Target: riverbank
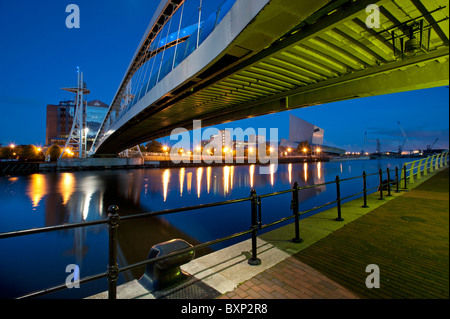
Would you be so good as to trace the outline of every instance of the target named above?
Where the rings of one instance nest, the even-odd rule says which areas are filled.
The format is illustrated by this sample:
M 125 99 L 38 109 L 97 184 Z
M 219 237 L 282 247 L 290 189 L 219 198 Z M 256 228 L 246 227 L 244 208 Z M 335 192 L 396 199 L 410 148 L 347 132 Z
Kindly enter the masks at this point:
M 185 162 L 175 163 L 172 161 L 157 161 L 145 160 L 145 158 L 88 158 L 84 159 L 72 158 L 64 158 L 54 162 L 28 162 L 10 161 L 0 162 L 0 175 L 22 175 L 43 172 L 72 171 L 100 170 L 123 169 L 156 168 L 202 167 L 234 165 L 232 166 L 245 165 L 266 165 L 275 164 L 275 161 L 264 163 L 257 162 L 252 164 L 247 162 L 241 163 L 238 162 L 228 163 L 224 161 L 220 162 L 205 163 Z M 328 162 L 331 158 L 323 157 L 291 157 L 287 158 L 278 158 L 276 163 L 280 164 L 295 163 Z

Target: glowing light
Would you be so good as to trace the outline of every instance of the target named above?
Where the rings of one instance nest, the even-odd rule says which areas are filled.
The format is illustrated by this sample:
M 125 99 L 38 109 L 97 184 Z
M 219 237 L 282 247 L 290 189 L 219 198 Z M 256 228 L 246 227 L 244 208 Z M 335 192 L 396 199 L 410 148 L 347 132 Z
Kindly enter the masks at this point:
M 202 178 L 203 168 L 199 167 L 198 169 L 197 167 L 197 192 L 198 198 L 200 198 L 201 188 L 201 182 Z
M 304 147 L 302 151 L 305 153 L 307 152 L 307 149 L 305 148 Z
M 11 143 L 10 146 L 10 148 L 14 149 L 15 148 L 15 144 Z
M 33 205 L 32 207 L 34 208 L 38 207 L 40 201 L 46 194 L 46 180 L 44 175 L 38 174 L 35 174 L 31 175 L 31 181 L 28 188 L 28 196 L 29 196 L 31 200 Z
M 40 148 L 39 146 L 36 150 L 38 151 L 36 152 L 41 152 L 42 150 L 41 146 Z
M 210 191 L 211 173 L 211 168 L 209 165 L 207 168 L 207 191 L 208 195 Z
M 289 182 L 291 185 L 292 181 L 292 165 L 291 162 L 288 166 L 288 176 Z
M 275 168 L 275 164 L 270 164 L 270 172 L 271 186 L 275 185 L 274 184 L 274 176 Z
M 317 165 L 317 170 L 318 178 L 320 181 L 321 177 L 321 162 L 318 162 Z
M 180 170 L 179 178 L 180 186 L 180 195 L 181 197 L 183 193 L 184 183 L 185 169 L 183 166 Z
M 72 173 L 63 173 L 62 176 L 59 186 L 60 191 L 63 197 L 63 205 L 66 205 L 68 201 L 69 201 L 75 187 L 75 181 L 74 177 Z
M 249 153 L 253 153 L 253 147 L 249 147 Z
M 163 174 L 163 192 L 164 202 L 166 201 L 167 197 L 168 187 L 170 176 L 170 171 L 167 169 L 166 169 Z
M 186 174 L 187 178 L 187 191 L 190 195 L 191 191 L 192 181 L 192 172 L 190 172 Z
M 250 187 L 253 187 L 254 183 L 254 179 L 255 165 L 251 165 L 249 169 L 250 177 Z
M 291 152 L 291 148 L 289 148 L 288 147 L 287 152 Z
M 230 171 L 230 167 L 228 166 L 224 166 L 223 171 L 223 178 L 224 188 L 224 192 L 226 195 L 229 191 L 229 187 Z

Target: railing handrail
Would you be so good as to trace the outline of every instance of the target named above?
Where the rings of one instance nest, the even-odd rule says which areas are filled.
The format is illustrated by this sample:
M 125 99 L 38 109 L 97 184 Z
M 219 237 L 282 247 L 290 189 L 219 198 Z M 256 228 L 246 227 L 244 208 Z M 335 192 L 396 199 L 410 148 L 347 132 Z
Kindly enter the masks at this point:
M 338 204 L 338 218 L 334 219 L 341 222 L 341 202 L 357 195 L 364 194 L 364 207 L 368 207 L 366 204 L 366 197 L 368 192 L 377 188 L 380 190 L 380 199 L 383 199 L 383 190 L 384 186 L 388 186 L 388 195 L 390 197 L 391 185 L 395 183 L 398 191 L 400 182 L 404 180 L 406 186 L 406 180 L 416 173 L 410 170 L 410 176 L 403 176 L 399 178 L 398 171 L 398 166 L 395 169 L 395 179 L 393 183 L 388 174 L 394 171 L 388 168 L 384 172 L 381 168 L 378 173 L 368 174 L 364 173 L 359 176 L 341 179 L 336 175 L 336 180 L 324 183 L 301 187 L 295 182 L 293 188 L 287 190 L 274 192 L 258 196 L 256 195 L 256 191 L 252 190 L 251 196 L 238 199 L 234 199 L 218 202 L 145 213 L 122 216 L 113 223 L 125 220 L 165 215 L 175 213 L 250 201 L 252 202 L 252 214 L 256 214 L 256 205 L 261 206 L 261 199 L 273 196 L 290 193 L 298 194 L 298 191 L 322 186 L 330 184 L 336 184 L 337 188 L 337 199 L 301 212 L 298 209 L 298 197 L 293 196 L 294 209 L 294 214 L 264 225 L 261 222 L 261 213 L 259 209 L 259 223 L 256 219 L 256 215 L 252 217 L 252 226 L 250 230 L 243 231 L 227 236 L 184 249 L 165 255 L 149 259 L 116 269 L 116 276 L 121 272 L 144 266 L 161 260 L 179 255 L 187 252 L 196 250 L 248 234 L 252 233 L 252 241 L 253 261 L 257 260 L 256 255 L 256 240 L 255 235 L 258 228 L 263 229 L 286 221 L 295 217 L 296 219 L 296 242 L 302 242 L 298 235 L 298 216 L 306 214 L 312 211 L 317 210 L 336 203 Z M 0 239 L 15 237 L 46 232 L 104 224 L 112 225 L 110 219 L 50 226 L 0 233 Z M 339 188 L 340 182 L 363 178 L 364 184 L 363 191 L 341 198 Z M 66 283 L 50 288 L 30 293 L 18 298 L 30 298 L 44 295 L 61 290 L 66 289 Z M 439 154 L 404 164 L 402 171 L 406 170 L 406 165 L 427 159 L 424 163 L 428 163 L 429 158 L 433 159 L 441 156 L 441 162 L 439 167 L 442 167 L 444 158 L 447 166 L 447 159 L 449 152 Z M 109 271 L 104 273 L 84 277 L 77 281 L 80 284 L 110 276 Z M 380 182 L 378 186 L 368 189 L 366 187 L 366 177 L 376 175 L 380 175 Z M 384 173 L 387 173 L 389 178 L 385 181 L 381 180 Z M 428 165 L 424 165 L 424 171 L 428 170 Z M 430 161 L 430 168 L 434 167 L 432 161 Z M 435 165 L 438 165 L 437 160 Z

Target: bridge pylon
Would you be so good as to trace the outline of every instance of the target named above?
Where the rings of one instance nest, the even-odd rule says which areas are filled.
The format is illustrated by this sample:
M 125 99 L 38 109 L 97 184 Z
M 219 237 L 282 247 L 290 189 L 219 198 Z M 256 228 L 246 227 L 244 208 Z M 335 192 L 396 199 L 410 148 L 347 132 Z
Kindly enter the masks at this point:
M 83 99 L 84 95 L 91 93 L 87 88 L 86 83 L 83 82 L 83 73 L 78 69 L 78 79 L 76 88 L 63 88 L 63 90 L 77 94 L 76 95 L 75 106 L 72 127 L 64 148 L 61 154 L 60 159 L 66 153 L 71 156 L 75 156 L 79 158 L 86 158 L 87 154 L 87 137 L 88 131 L 86 123 L 86 106 Z

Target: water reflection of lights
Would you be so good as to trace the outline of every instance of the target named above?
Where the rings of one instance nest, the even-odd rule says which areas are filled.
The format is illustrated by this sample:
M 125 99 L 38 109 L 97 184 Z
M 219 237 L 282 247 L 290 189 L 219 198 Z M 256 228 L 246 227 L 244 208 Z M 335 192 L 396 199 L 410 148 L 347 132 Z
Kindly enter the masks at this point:
M 183 192 L 184 185 L 185 169 L 183 166 L 180 170 L 179 178 L 180 188 L 180 196 L 182 196 Z
M 81 186 L 84 191 L 84 203 L 82 213 L 82 217 L 83 221 L 87 220 L 88 215 L 89 213 L 89 209 L 92 198 L 92 196 L 96 191 L 98 188 L 98 186 L 96 182 L 97 181 L 95 177 L 89 177 L 84 179 L 83 179 L 81 183 Z
M 224 166 L 223 171 L 223 176 L 224 190 L 224 194 L 227 194 L 229 191 L 229 187 L 230 171 L 230 167 L 228 166 Z
M 208 195 L 210 191 L 211 173 L 211 168 L 209 165 L 207 168 L 207 191 Z
M 292 163 L 288 164 L 288 174 L 289 184 L 293 183 L 292 182 L 292 164 L 290 164 Z
M 63 197 L 63 205 L 66 205 L 70 198 L 72 194 L 75 187 L 75 179 L 73 175 L 73 173 L 63 173 L 60 182 L 59 186 L 59 190 L 61 193 Z
M 249 169 L 250 179 L 250 187 L 253 188 L 254 183 L 254 179 L 255 165 L 251 165 Z
M 189 195 L 191 193 L 192 181 L 192 172 L 190 172 L 186 174 L 187 180 L 187 191 Z
M 28 190 L 28 194 L 31 200 L 33 205 L 32 207 L 34 208 L 38 207 L 39 203 L 42 198 L 42 197 L 46 195 L 46 180 L 44 175 L 40 174 L 35 174 L 31 175 L 31 182 L 29 185 Z
M 168 187 L 170 176 L 170 171 L 167 169 L 166 169 L 163 174 L 163 190 L 164 202 L 166 201 L 167 197 Z
M 198 169 L 197 167 L 197 192 L 198 198 L 200 198 L 201 186 L 201 182 L 202 178 L 203 168 L 199 167 Z
M 275 185 L 274 184 L 274 178 L 275 168 L 275 164 L 270 164 L 270 172 L 271 186 Z
M 304 180 L 307 181 L 308 175 L 308 171 L 307 173 L 308 169 L 308 164 L 305 162 L 303 166 L 304 176 Z
M 321 162 L 318 162 L 317 165 L 317 171 L 318 179 L 321 180 Z

